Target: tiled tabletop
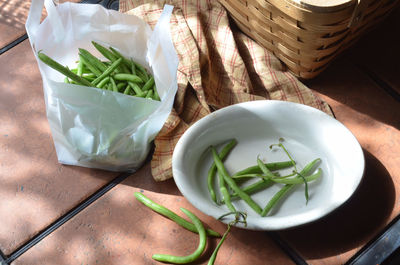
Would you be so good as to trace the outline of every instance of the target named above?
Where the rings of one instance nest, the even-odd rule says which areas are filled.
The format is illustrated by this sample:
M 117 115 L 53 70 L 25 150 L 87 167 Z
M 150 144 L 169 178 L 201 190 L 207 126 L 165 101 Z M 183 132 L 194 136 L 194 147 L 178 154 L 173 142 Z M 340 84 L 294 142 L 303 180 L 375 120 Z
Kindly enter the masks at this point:
M 178 227 L 173 223 L 140 206 L 133 196 L 134 191 L 141 191 L 175 211 L 182 207 L 192 210 L 209 226 L 222 233 L 226 230 L 224 225 L 198 211 L 180 194 L 173 181 L 155 182 L 151 176 L 149 162 L 133 175 L 121 175 L 112 172 L 60 165 L 57 160 L 45 112 L 41 77 L 24 28 L 30 2 L 18 0 L 0 0 L 0 87 L 2 95 L 0 103 L 0 264 L 159 264 L 151 259 L 151 255 L 156 252 L 183 254 L 196 247 L 197 236 Z M 365 153 L 366 161 L 365 177 L 361 185 L 349 202 L 328 216 L 314 223 L 297 228 L 279 232 L 258 232 L 234 229 L 218 255 L 217 264 L 333 264 L 342 264 L 354 262 L 373 241 L 400 212 L 399 202 L 400 180 L 400 53 L 394 32 L 400 27 L 400 13 L 397 9 L 379 28 L 369 33 L 342 56 L 336 59 L 326 71 L 313 80 L 304 83 L 329 103 L 337 119 L 350 129 L 358 139 Z M 210 241 L 206 251 L 210 254 L 218 241 L 214 239 Z M 203 259 L 196 264 L 206 264 L 207 260 Z

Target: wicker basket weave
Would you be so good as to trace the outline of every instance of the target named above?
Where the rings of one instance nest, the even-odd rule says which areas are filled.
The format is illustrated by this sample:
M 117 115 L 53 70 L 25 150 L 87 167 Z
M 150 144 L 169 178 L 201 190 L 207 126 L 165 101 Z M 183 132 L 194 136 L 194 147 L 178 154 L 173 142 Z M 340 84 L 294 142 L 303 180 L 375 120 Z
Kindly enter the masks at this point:
M 329 62 L 358 39 L 361 34 L 382 20 L 399 2 L 398 0 L 343 0 L 339 3 L 322 6 L 308 4 L 299 0 L 218 0 L 225 7 L 240 29 L 264 47 L 271 51 L 297 76 L 304 79 L 312 79 L 326 68 Z M 310 2 L 317 0 L 304 0 Z M 332 2 L 341 0 L 330 0 Z

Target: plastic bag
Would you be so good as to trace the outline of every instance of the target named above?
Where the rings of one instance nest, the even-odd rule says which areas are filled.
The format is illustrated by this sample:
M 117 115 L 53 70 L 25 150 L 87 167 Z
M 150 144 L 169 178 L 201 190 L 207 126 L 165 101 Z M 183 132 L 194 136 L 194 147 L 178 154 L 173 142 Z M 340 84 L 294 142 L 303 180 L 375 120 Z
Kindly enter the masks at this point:
M 148 154 L 153 140 L 164 124 L 171 110 L 177 89 L 176 77 L 178 60 L 170 35 L 169 22 L 173 7 L 166 4 L 154 31 L 141 19 L 132 15 L 123 14 L 113 10 L 108 10 L 99 5 L 87 4 L 65 3 L 55 6 L 51 0 L 33 0 L 26 24 L 27 33 L 42 76 L 47 115 L 59 163 L 116 171 L 134 171 L 142 165 Z M 63 83 L 64 76 L 46 65 L 38 59 L 37 52 L 41 50 L 46 54 L 63 65 L 75 66 L 78 59 L 78 48 L 83 48 L 100 57 L 100 55 L 94 48 L 91 41 L 114 47 L 121 53 L 141 64 L 153 74 L 161 102 L 100 89 Z M 48 16 L 40 23 L 43 4 L 45 4 Z

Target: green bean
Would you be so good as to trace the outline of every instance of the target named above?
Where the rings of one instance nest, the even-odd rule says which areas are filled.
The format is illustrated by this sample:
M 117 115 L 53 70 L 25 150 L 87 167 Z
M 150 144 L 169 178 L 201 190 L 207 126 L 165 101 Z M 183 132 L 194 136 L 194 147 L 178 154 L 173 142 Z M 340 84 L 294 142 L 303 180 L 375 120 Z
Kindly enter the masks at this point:
M 212 147 L 211 146 L 213 155 L 214 161 L 217 167 L 218 173 L 221 174 L 226 182 L 239 196 L 242 199 L 256 212 L 260 214 L 261 214 L 262 210 L 260 206 L 246 193 L 241 190 L 235 182 L 229 175 L 225 168 L 216 151 L 214 147 Z
M 128 83 L 131 87 L 135 93 L 136 96 L 139 97 L 144 97 L 146 95 L 136 83 L 128 81 Z
M 111 76 L 110 78 L 112 90 L 115 92 L 118 92 L 118 89 L 115 81 Z
M 135 63 L 135 68 L 140 71 L 136 71 L 136 73 L 145 83 L 148 79 L 148 74 L 145 68 L 141 65 L 133 61 L 134 65 Z
M 110 77 L 106 77 L 102 79 L 96 86 L 98 88 L 102 88 L 110 81 Z
M 263 176 L 263 178 L 268 179 L 274 178 L 275 176 L 262 161 L 258 158 L 257 159 L 257 163 L 261 170 L 265 176 Z
M 294 186 L 295 188 L 295 184 L 285 184 L 270 200 L 267 204 L 262 211 L 261 216 L 266 216 L 271 209 L 278 203 L 278 201 L 282 199 L 286 193 L 288 193 Z M 304 175 L 302 176 L 307 176 L 314 167 L 315 165 L 321 161 L 321 159 L 317 158 L 305 166 L 299 174 Z
M 154 95 L 154 99 L 160 101 L 161 101 L 160 97 L 157 90 L 155 84 L 153 87 Z
M 79 56 L 80 60 L 85 66 L 86 67 L 93 73 L 97 76 L 100 76 L 102 73 L 97 67 L 93 65 L 84 57 L 80 54 Z
M 153 90 L 148 90 L 146 94 L 145 98 L 149 99 L 153 99 Z
M 214 190 L 214 184 L 213 186 L 214 181 L 214 177 L 217 170 L 217 168 L 215 164 L 215 162 L 213 162 L 208 172 L 207 181 L 208 189 L 212 200 L 213 200 L 216 204 L 217 202 L 216 194 Z M 237 141 L 236 139 L 232 139 L 228 144 L 224 146 L 219 155 L 220 159 L 223 161 L 228 154 L 237 143 Z
M 94 56 L 88 51 L 82 48 L 79 48 L 80 55 L 81 55 L 89 62 L 94 66 L 101 71 L 105 71 L 107 68 L 107 66 L 97 58 Z
M 271 171 L 279 170 L 293 166 L 292 162 L 290 161 L 286 161 L 282 162 L 278 162 L 268 163 L 265 164 L 267 168 Z M 261 174 L 262 172 L 262 171 L 257 164 L 253 166 L 249 167 L 234 174 L 232 177 L 235 176 L 247 174 Z
M 271 198 L 263 210 L 261 214 L 262 217 L 266 216 L 267 213 L 275 206 L 278 201 L 282 199 L 284 195 L 290 191 L 294 186 L 293 184 L 286 184 Z
M 83 62 L 82 64 L 82 75 L 85 74 L 91 73 L 92 75 L 92 72 L 83 65 Z M 70 69 L 70 71 L 76 74 L 78 74 L 78 68 L 72 68 L 74 69 Z
M 83 78 L 89 81 L 90 82 L 91 82 L 97 77 L 93 77 L 90 75 L 82 75 L 82 79 Z
M 283 138 L 279 138 L 279 142 L 278 144 L 274 144 L 270 145 L 270 149 L 274 148 L 273 147 L 273 146 L 277 146 L 283 149 L 284 151 L 292 162 L 293 166 L 294 166 L 294 170 L 303 181 L 305 185 L 305 191 L 306 205 L 308 202 L 309 197 L 308 192 L 308 184 L 303 175 L 297 171 L 296 165 L 293 158 L 292 158 L 290 154 L 282 143 L 284 140 Z
M 139 76 L 130 74 L 123 73 L 119 73 L 114 75 L 114 79 L 117 80 L 124 81 L 128 81 L 136 83 L 142 83 L 143 81 Z
M 154 81 L 154 77 L 150 77 L 150 79 L 143 85 L 142 90 L 145 91 L 146 91 L 152 88 L 155 82 Z
M 243 192 L 247 193 L 249 195 L 264 189 L 272 185 L 273 183 L 273 181 L 271 180 L 267 180 L 263 179 L 259 181 L 242 188 Z M 232 200 L 233 199 L 239 197 L 236 192 L 231 195 Z
M 99 76 L 94 80 L 91 82 L 94 86 L 95 85 L 99 82 L 104 78 L 111 74 L 119 65 L 122 61 L 122 59 L 120 58 L 114 62 Z
M 185 256 L 177 256 L 161 254 L 155 254 L 151 257 L 155 260 L 163 262 L 167 262 L 177 264 L 184 264 L 192 262 L 198 259 L 203 252 L 206 246 L 207 240 L 206 232 L 202 223 L 199 218 L 189 211 L 183 208 L 180 208 L 182 212 L 183 212 L 190 218 L 193 223 L 199 234 L 199 243 L 197 248 L 192 254 Z
M 300 184 L 304 183 L 304 180 L 300 178 L 296 177 L 297 178 L 275 178 L 271 179 L 273 182 L 285 184 Z M 319 168 L 316 173 L 313 174 L 305 177 L 305 179 L 308 183 L 309 182 L 313 181 L 319 178 L 322 174 L 322 170 Z
M 120 91 L 124 86 L 125 88 L 127 84 L 125 82 L 121 82 L 117 84 L 118 91 Z
M 222 196 L 222 200 L 231 212 L 237 212 L 237 211 L 233 204 L 232 204 L 230 195 L 226 186 L 225 181 L 222 174 L 218 173 L 219 187 L 220 192 Z M 213 164 L 215 165 L 215 161 Z
M 188 221 L 173 212 L 165 207 L 161 205 L 156 203 L 147 197 L 143 194 L 139 192 L 135 192 L 134 194 L 137 200 L 154 211 L 164 216 L 177 223 L 177 224 L 190 231 L 197 233 L 197 231 L 194 225 Z M 206 229 L 207 235 L 215 237 L 220 237 L 221 235 L 219 233 L 214 231 L 210 229 Z
M 66 67 L 63 66 L 40 51 L 38 53 L 38 58 L 43 62 L 52 68 L 63 74 L 80 85 L 91 86 L 92 86 L 90 82 L 79 76 L 74 73 Z
M 117 50 L 110 46 L 109 48 L 114 55 L 118 58 L 122 58 L 123 62 L 123 71 L 127 73 L 131 73 L 130 72 L 132 68 L 132 62 L 121 54 Z M 133 71 L 132 74 L 134 74 Z
M 77 67 L 77 74 L 78 76 L 82 76 L 83 74 L 83 62 L 80 60 Z
M 92 43 L 94 46 L 101 54 L 112 62 L 115 62 L 118 58 L 110 51 L 105 47 L 94 41 L 92 41 Z
M 130 60 L 131 64 L 131 71 L 133 75 L 138 75 L 136 73 L 136 69 L 135 64 L 134 64 L 132 59 Z
M 123 94 L 127 95 L 131 94 L 130 93 L 131 88 L 129 84 L 128 84 L 125 89 L 123 93 Z

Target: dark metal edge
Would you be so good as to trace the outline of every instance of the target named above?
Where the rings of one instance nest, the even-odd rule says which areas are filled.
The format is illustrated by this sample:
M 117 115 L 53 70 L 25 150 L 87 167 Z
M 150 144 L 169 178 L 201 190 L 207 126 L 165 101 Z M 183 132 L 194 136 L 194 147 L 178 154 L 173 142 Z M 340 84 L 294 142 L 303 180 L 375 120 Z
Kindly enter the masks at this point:
M 394 232 L 400 233 L 400 215 L 397 215 L 380 233 L 371 240 L 354 255 L 344 264 L 347 265 L 351 265 L 378 264 L 382 262 L 388 258 L 396 249 L 400 247 L 400 240 L 396 240 L 395 245 L 390 245 L 391 242 L 388 240 L 388 236 L 389 236 Z M 382 249 L 388 249 L 388 243 L 392 250 L 392 251 L 385 253 L 380 250 Z
M 22 246 L 9 255 L 5 261 L 5 265 L 12 262 L 51 233 L 78 214 L 79 213 L 98 199 L 118 184 L 124 180 L 133 173 L 123 173 L 119 175 L 109 183 L 93 194 L 84 201 L 58 219 L 49 226 L 39 233 L 34 237 L 27 242 Z M 1 262 L 0 265 L 4 265 Z

